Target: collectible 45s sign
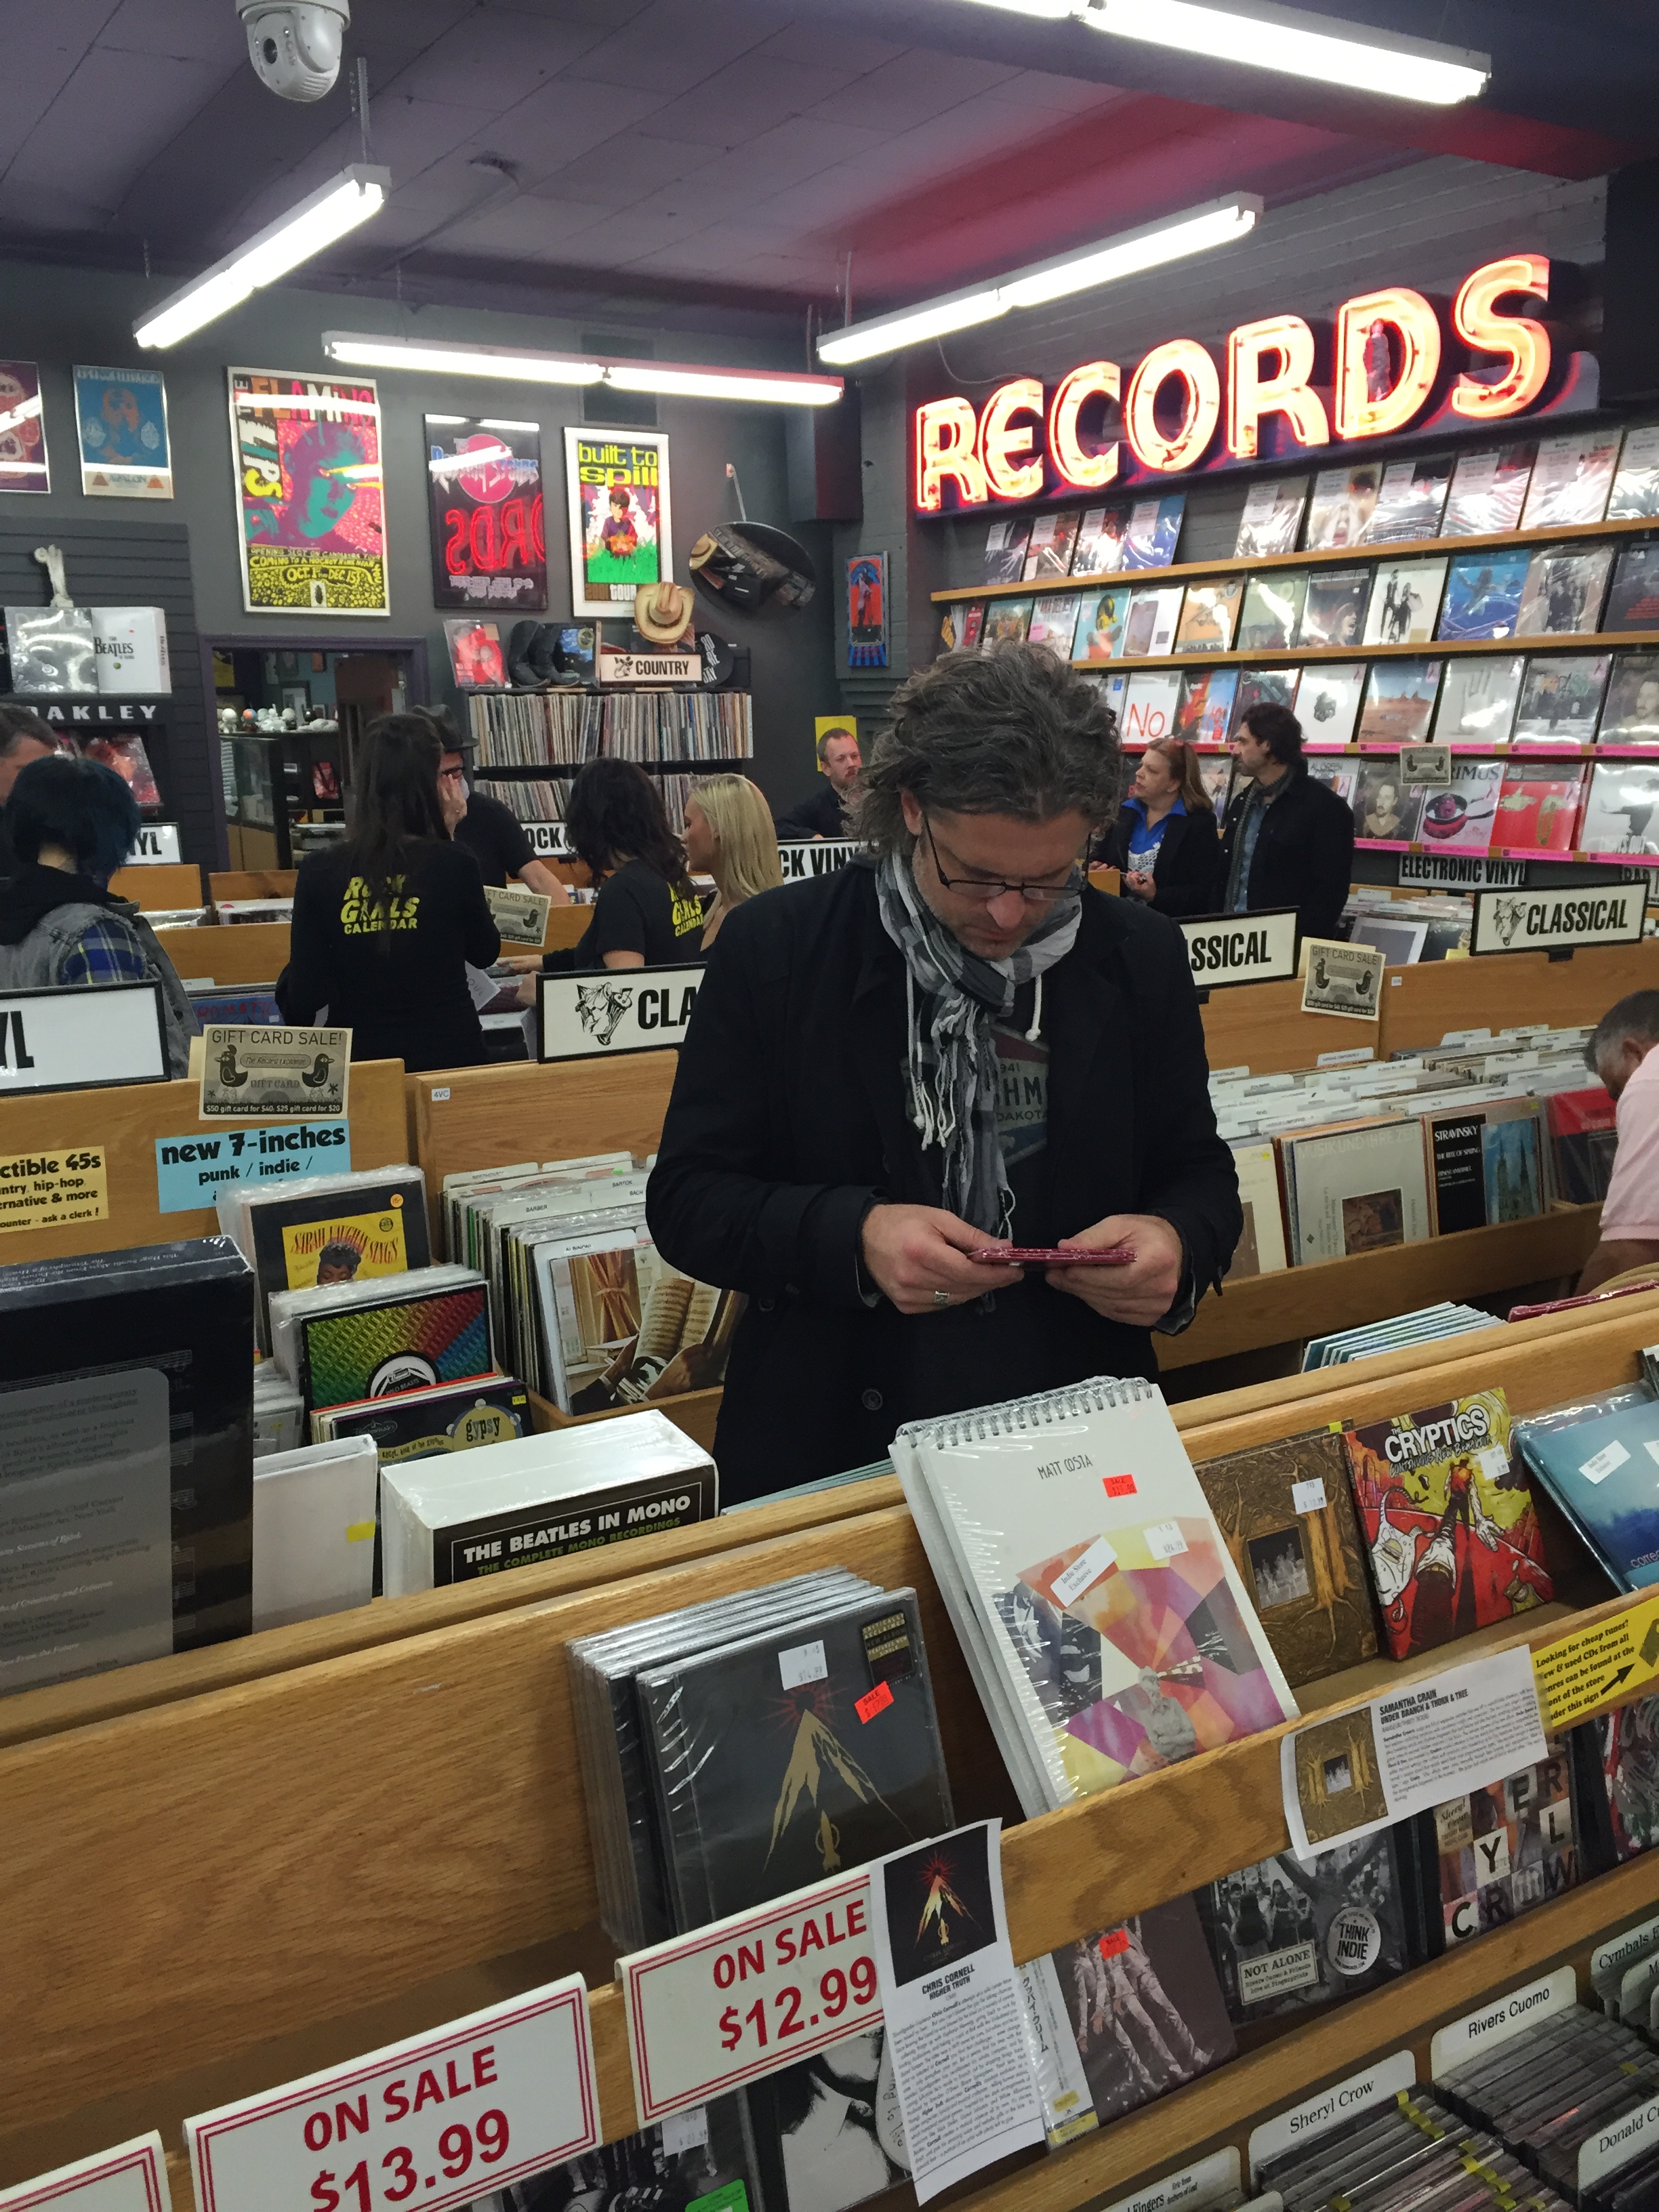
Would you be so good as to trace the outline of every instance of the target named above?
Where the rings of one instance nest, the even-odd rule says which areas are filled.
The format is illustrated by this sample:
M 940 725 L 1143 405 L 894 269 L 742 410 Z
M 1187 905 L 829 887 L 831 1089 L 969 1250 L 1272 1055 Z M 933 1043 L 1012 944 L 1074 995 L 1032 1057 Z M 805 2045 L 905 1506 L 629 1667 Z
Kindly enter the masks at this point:
M 565 975 L 544 973 L 538 979 L 539 1056 L 544 1062 L 622 1054 L 680 1044 L 705 971 L 700 967 L 665 967 Z
M 1473 954 L 1520 952 L 1639 941 L 1643 934 L 1646 886 L 1638 884 L 1564 890 L 1480 891 L 1474 894 L 1471 949 Z
M 600 2128 L 585 1984 L 574 1976 L 456 2021 L 447 2027 L 185 2122 L 200 2212 L 444 2212 L 596 2147 Z

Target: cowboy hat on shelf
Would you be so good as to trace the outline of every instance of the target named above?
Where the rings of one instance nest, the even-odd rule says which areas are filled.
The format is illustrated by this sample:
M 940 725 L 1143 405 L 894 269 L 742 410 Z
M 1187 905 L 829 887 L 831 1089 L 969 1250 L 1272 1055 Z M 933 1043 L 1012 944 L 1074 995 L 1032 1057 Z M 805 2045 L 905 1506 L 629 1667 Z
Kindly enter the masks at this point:
M 661 581 L 641 586 L 635 596 L 632 619 L 637 632 L 651 644 L 665 647 L 678 644 L 690 628 L 694 609 L 692 594 L 686 586 L 672 582 Z

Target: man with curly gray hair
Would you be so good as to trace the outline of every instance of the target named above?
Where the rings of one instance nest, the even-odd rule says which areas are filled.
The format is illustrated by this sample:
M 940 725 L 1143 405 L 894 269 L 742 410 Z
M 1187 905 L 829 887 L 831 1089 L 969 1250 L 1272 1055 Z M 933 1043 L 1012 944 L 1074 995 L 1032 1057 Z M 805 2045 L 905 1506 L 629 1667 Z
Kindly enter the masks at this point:
M 726 1503 L 879 1459 L 900 1424 L 1106 1374 L 1156 1374 L 1149 1329 L 1177 1330 L 1224 1272 L 1242 1228 L 1236 1173 L 1211 1113 L 1201 1023 L 1182 938 L 1165 917 L 1089 888 L 1084 866 L 1091 837 L 1116 811 L 1120 772 L 1115 719 L 1098 690 L 1045 650 L 1012 644 L 947 656 L 902 686 L 858 784 L 853 826 L 868 848 L 861 863 L 746 902 L 721 932 L 688 1031 L 648 1200 L 649 1224 L 662 1256 L 698 1280 L 749 1294 L 732 1348 L 715 1447 Z M 984 1254 L 1018 1247 L 1132 1248 L 1127 1264 L 1024 1266 Z

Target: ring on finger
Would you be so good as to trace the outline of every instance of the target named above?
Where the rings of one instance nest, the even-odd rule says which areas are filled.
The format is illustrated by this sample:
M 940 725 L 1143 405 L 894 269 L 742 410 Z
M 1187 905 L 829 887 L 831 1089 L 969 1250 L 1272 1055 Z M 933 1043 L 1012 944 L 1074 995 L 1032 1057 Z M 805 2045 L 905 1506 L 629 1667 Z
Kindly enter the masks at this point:
M 936 1289 L 933 1294 L 934 1306 L 940 1308 L 949 1307 L 952 1302 L 951 1293 L 944 1289 Z

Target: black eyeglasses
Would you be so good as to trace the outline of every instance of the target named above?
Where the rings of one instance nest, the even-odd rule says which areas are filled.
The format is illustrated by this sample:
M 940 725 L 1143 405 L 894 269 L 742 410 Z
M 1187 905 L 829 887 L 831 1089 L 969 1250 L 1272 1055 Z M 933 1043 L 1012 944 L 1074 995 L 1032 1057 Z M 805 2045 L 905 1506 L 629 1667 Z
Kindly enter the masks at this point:
M 1027 904 L 1042 906 L 1080 891 L 1085 879 L 1082 866 L 1075 863 L 1063 882 L 1056 884 L 948 876 L 940 861 L 939 850 L 929 821 L 924 812 L 921 820 L 938 880 L 944 889 L 986 905 L 1011 892 L 1018 894 Z

